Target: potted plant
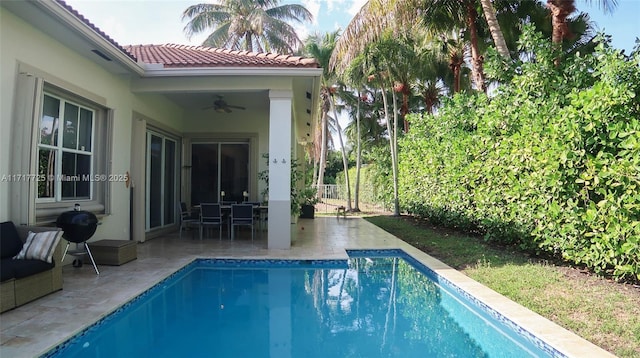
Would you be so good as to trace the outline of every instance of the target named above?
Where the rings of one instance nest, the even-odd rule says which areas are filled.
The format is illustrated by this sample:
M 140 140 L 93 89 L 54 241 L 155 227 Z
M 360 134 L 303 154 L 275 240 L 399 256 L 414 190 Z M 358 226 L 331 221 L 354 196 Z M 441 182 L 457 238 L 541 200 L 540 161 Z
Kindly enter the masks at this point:
M 300 218 L 305 218 L 314 219 L 315 213 L 315 206 L 319 201 L 317 194 L 316 188 L 311 187 L 307 187 L 301 190 L 300 190 L 298 194 L 300 203 L 301 211 Z

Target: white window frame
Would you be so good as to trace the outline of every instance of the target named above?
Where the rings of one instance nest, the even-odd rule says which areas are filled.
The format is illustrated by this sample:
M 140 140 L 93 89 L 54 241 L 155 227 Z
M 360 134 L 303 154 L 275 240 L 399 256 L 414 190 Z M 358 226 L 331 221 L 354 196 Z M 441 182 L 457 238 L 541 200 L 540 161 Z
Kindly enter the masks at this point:
M 55 152 L 55 166 L 53 176 L 53 180 L 50 180 L 46 174 L 39 173 L 38 182 L 47 181 L 53 181 L 54 187 L 54 197 L 37 197 L 37 203 L 52 202 L 70 202 L 77 203 L 88 202 L 94 199 L 94 183 L 100 179 L 100 175 L 94 172 L 95 127 L 96 109 L 81 104 L 62 96 L 56 95 L 45 90 L 43 94 L 42 106 L 44 107 L 44 97 L 47 96 L 59 101 L 59 106 L 57 136 L 57 144 L 42 144 L 40 134 L 38 137 L 38 162 L 39 160 L 39 149 L 47 149 Z M 84 150 L 73 149 L 64 147 L 64 125 L 66 105 L 68 103 L 91 112 L 91 148 Z M 70 178 L 64 177 L 62 173 L 62 158 L 64 153 L 80 154 L 89 156 L 90 160 L 90 166 L 87 178 L 76 173 L 74 177 Z M 62 198 L 62 181 L 68 180 L 89 181 L 89 197 L 78 197 Z M 41 108 L 41 115 L 38 124 L 38 131 L 40 132 L 41 121 L 44 114 L 44 108 Z M 52 131 L 57 129 L 52 127 Z M 39 169 L 39 161 L 37 165 Z
M 12 127 L 12 151 L 8 154 L 10 158 L 10 174 L 19 176 L 25 180 L 15 180 L 10 183 L 10 205 L 16 209 L 12 211 L 11 220 L 19 224 L 40 225 L 48 225 L 54 222 L 61 213 L 72 209 L 77 200 L 38 200 L 38 155 L 40 140 L 40 123 L 42 116 L 42 103 L 44 99 L 44 93 L 59 97 L 94 111 L 92 130 L 92 154 L 91 169 L 94 174 L 99 174 L 108 179 L 111 175 L 111 165 L 114 111 L 108 107 L 106 98 L 24 63 L 19 63 L 13 100 Z M 91 199 L 80 201 L 81 208 L 97 215 L 109 215 L 111 211 L 110 195 L 111 183 L 107 180 L 102 181 L 94 181 L 91 186 Z

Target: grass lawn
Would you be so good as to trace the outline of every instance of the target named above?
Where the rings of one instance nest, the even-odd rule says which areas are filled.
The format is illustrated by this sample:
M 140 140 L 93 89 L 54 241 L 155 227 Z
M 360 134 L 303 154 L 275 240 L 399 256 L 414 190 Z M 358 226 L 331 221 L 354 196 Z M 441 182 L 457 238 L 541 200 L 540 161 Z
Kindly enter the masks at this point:
M 480 238 L 433 226 L 426 221 L 409 216 L 396 217 L 382 215 L 364 217 L 369 221 L 405 241 L 518 303 L 570 330 L 582 337 L 620 357 L 640 357 L 640 287 L 616 283 L 593 275 L 580 269 L 535 258 L 514 250 L 489 245 Z

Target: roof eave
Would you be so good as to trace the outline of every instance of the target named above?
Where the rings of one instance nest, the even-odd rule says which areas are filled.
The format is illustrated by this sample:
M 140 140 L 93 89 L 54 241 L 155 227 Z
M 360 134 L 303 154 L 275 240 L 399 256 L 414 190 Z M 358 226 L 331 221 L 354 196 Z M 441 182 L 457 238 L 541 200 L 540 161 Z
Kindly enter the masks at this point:
M 95 45 L 108 56 L 115 60 L 136 74 L 140 75 L 144 75 L 145 71 L 144 67 L 142 66 L 116 46 L 110 42 L 88 25 L 76 17 L 75 15 L 62 5 L 55 1 L 36 1 L 35 4 L 54 16 L 71 29 L 77 32 Z
M 203 76 L 264 76 L 269 77 L 278 76 L 301 77 L 317 77 L 321 76 L 323 72 L 322 68 L 277 67 L 199 67 L 177 68 L 159 68 L 154 64 L 145 66 L 144 77 L 180 77 Z

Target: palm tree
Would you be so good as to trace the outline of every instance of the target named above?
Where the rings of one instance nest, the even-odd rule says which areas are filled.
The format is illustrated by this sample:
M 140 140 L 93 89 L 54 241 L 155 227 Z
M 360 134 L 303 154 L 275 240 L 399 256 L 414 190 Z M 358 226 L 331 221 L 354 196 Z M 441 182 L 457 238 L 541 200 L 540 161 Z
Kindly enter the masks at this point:
M 324 176 L 326 164 L 329 130 L 328 132 L 329 113 L 331 106 L 329 96 L 329 92 L 332 81 L 324 72 L 321 78 L 320 95 L 319 107 L 320 105 L 320 116 L 315 128 L 316 137 L 314 141 L 317 158 L 316 157 L 318 172 L 313 176 L 317 178 L 314 182 L 318 188 L 317 192 L 320 194 L 324 184 Z M 318 34 L 314 34 L 306 40 L 305 49 L 305 54 L 314 57 L 321 65 L 330 58 L 334 44 L 339 32 L 325 34 L 323 37 Z
M 348 66 L 350 62 L 363 52 L 368 45 L 380 40 L 383 34 L 386 30 L 397 31 L 405 31 L 421 21 L 420 11 L 415 10 L 420 8 L 423 0 L 369 0 L 362 7 L 345 29 L 337 44 L 333 55 L 330 62 L 330 67 L 335 68 L 338 73 L 342 73 Z
M 340 86 L 338 86 L 338 81 L 335 72 L 329 68 L 329 62 L 340 34 L 340 29 L 336 31 L 324 34 L 324 36 L 317 34 L 310 36 L 307 40 L 305 48 L 305 53 L 310 56 L 315 58 L 323 69 L 320 92 L 321 120 L 321 134 L 322 132 L 317 185 L 319 193 L 323 185 L 328 143 L 327 138 L 329 130 L 329 121 L 332 121 L 337 133 L 340 142 L 345 176 L 347 196 L 347 203 L 346 210 L 351 211 L 351 197 L 348 170 L 348 159 L 342 137 L 342 130 L 338 121 L 338 114 L 335 94 Z M 329 111 L 333 111 L 333 117 L 329 115 Z
M 183 12 L 182 20 L 189 19 L 184 29 L 187 37 L 212 29 L 213 31 L 202 44 L 208 46 L 237 50 L 256 51 L 260 52 L 295 53 L 302 47 L 302 43 L 292 26 L 286 21 L 302 22 L 312 20 L 312 15 L 304 6 L 297 4 L 290 4 L 280 5 L 278 0 L 218 0 L 217 3 L 203 3 L 190 6 Z
M 356 142 L 356 175 L 354 189 L 354 211 L 359 212 L 359 206 L 360 178 L 362 159 L 362 141 L 361 118 L 363 102 L 367 101 L 369 97 L 365 88 L 367 76 L 363 55 L 356 58 L 350 65 L 344 75 L 346 83 L 352 87 L 357 89 L 355 96 L 346 96 L 348 103 L 352 109 L 354 100 L 356 103 L 356 113 L 352 114 L 355 119 L 355 133 L 350 136 L 352 140 Z M 344 129 L 348 137 L 352 128 L 351 124 Z
M 366 47 L 363 53 L 365 60 L 366 71 L 372 73 L 368 78 L 370 83 L 378 85 L 381 89 L 381 94 L 383 102 L 384 115 L 389 141 L 392 168 L 394 207 L 394 216 L 400 216 L 398 189 L 398 157 L 397 153 L 398 117 L 397 99 L 396 92 L 392 90 L 393 84 L 392 71 L 393 63 L 397 62 L 397 49 L 398 45 L 391 33 L 387 31 L 380 40 Z M 391 91 L 392 101 L 392 110 L 389 109 L 388 91 Z M 393 122 L 390 118 L 390 113 L 393 113 Z

